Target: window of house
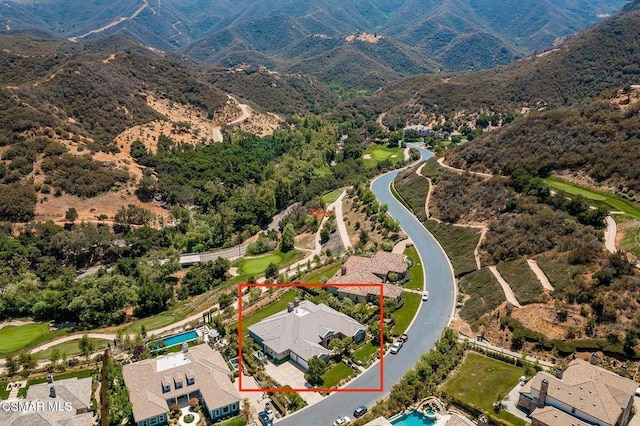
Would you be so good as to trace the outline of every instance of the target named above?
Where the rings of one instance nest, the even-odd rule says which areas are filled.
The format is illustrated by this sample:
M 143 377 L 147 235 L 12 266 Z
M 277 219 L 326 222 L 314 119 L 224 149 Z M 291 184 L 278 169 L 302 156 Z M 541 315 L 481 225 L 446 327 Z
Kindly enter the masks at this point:
M 158 419 L 156 418 L 152 418 L 153 419 L 150 419 L 149 423 L 151 424 L 149 425 L 154 425 L 158 423 Z
M 194 384 L 195 382 L 195 381 L 194 377 L 188 377 L 187 380 L 187 385 L 189 386 Z
M 229 410 L 229 406 L 225 406 L 224 408 L 223 406 L 223 413 L 227 413 L 231 410 Z
M 170 391 L 170 385 L 166 384 L 163 384 L 162 387 L 163 393 L 166 393 Z
M 220 415 L 220 410 L 218 409 L 216 409 L 215 412 L 216 417 L 219 417 Z

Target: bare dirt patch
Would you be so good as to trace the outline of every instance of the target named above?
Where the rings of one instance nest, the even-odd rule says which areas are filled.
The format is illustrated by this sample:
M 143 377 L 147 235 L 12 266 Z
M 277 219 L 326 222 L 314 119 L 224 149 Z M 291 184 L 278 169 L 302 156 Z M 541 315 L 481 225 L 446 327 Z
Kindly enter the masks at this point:
M 295 247 L 307 249 L 312 250 L 315 248 L 315 234 L 307 232 L 306 233 L 300 234 L 295 237 Z
M 359 41 L 371 43 L 376 43 L 383 37 L 367 33 L 360 33 L 358 34 L 350 35 L 344 38 L 347 42 Z

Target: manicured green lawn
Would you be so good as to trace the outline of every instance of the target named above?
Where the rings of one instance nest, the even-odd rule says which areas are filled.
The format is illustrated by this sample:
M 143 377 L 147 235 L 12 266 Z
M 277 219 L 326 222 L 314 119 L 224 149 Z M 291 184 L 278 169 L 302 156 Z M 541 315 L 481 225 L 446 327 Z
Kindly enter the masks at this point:
M 323 278 L 327 280 L 331 278 L 342 266 L 341 262 L 336 264 L 327 265 L 310 272 L 302 276 L 300 280 L 301 283 L 312 283 L 314 284 L 321 283 Z
M 394 163 L 401 162 L 404 158 L 404 149 L 399 147 L 391 148 L 381 145 L 372 145 L 365 151 L 363 155 L 370 155 L 372 158 L 362 159 L 365 165 L 370 168 L 376 167 L 379 162 L 384 160 L 389 159 Z
M 395 323 L 390 332 L 397 335 L 404 333 L 413 319 L 422 302 L 421 295 L 407 292 L 403 295 L 405 299 L 403 306 L 392 314 L 395 319 Z
M 80 339 L 70 341 L 61 343 L 50 348 L 42 351 L 37 352 L 33 355 L 39 359 L 50 359 L 51 354 L 54 349 L 58 349 L 60 355 L 65 354 L 70 357 L 71 356 L 81 355 L 82 352 L 79 346 Z M 95 350 L 103 349 L 107 346 L 108 340 L 100 339 L 89 339 L 93 344 Z
M 166 326 L 175 322 L 178 320 L 177 316 L 173 314 L 167 313 L 162 313 L 137 321 L 131 326 L 126 329 L 126 333 L 136 333 L 140 331 L 143 323 L 146 329 L 147 334 L 151 334 L 154 330 Z
M 466 358 L 453 377 L 444 383 L 443 390 L 446 394 L 463 401 L 485 412 L 507 421 L 515 425 L 527 425 L 524 421 L 505 411 L 495 414 L 493 410 L 493 401 L 505 398 L 509 392 L 517 385 L 520 376 L 524 375 L 524 369 L 468 351 Z
M 353 357 L 357 360 L 363 363 L 370 359 L 375 353 L 380 351 L 380 347 L 373 346 L 371 342 L 368 342 L 353 352 Z
M 242 328 L 243 334 L 248 334 L 248 327 L 276 313 L 286 309 L 288 303 L 293 301 L 298 294 L 295 290 L 292 289 L 284 294 L 283 297 L 248 316 L 242 318 Z
M 336 201 L 342 192 L 342 190 L 336 190 L 331 192 L 330 192 L 323 195 L 322 196 L 321 198 L 324 204 L 327 205 L 332 203 Z
M 596 206 L 600 206 L 615 211 L 622 211 L 632 217 L 640 220 L 640 207 L 629 201 L 623 199 L 615 195 L 582 187 L 559 179 L 555 177 L 549 177 L 542 180 L 547 184 L 553 188 L 567 193 L 573 195 L 580 195 L 589 200 Z
M 243 258 L 233 263 L 234 266 L 238 266 L 242 275 L 253 276 L 261 274 L 265 272 L 269 264 L 273 263 L 282 267 L 304 257 L 304 253 L 296 250 L 292 250 L 286 253 L 278 251 L 271 252 L 260 256 L 249 258 Z
M 522 304 L 528 304 L 536 302 L 544 291 L 542 285 L 529 266 L 525 258 L 521 258 L 514 261 L 504 262 L 497 263 L 497 269 L 505 280 L 509 283 L 518 301 Z
M 333 388 L 337 387 L 341 380 L 347 378 L 353 374 L 353 369 L 341 362 L 336 364 L 330 369 L 322 376 L 323 380 L 323 387 L 328 388 Z
M 48 324 L 25 324 L 27 325 L 15 326 L 7 326 L 0 329 L 0 355 L 13 353 L 26 347 L 38 339 L 44 336 L 48 333 Z
M 221 426 L 245 426 L 246 424 L 245 420 L 240 417 L 235 417 L 230 419 L 223 422 Z
M 413 260 L 413 265 L 409 271 L 410 275 L 410 279 L 406 284 L 406 288 L 410 289 L 423 290 L 424 288 L 424 278 L 423 267 L 418 254 L 414 246 L 410 246 L 405 249 L 404 254 L 409 257 Z

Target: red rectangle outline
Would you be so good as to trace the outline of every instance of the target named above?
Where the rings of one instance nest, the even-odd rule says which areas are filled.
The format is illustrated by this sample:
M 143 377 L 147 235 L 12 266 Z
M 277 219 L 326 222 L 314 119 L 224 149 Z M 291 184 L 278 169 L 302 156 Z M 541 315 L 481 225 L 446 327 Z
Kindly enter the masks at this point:
M 284 283 L 280 284 L 274 283 L 269 284 L 247 283 L 240 283 L 238 286 L 238 353 L 239 391 L 246 392 L 260 392 L 265 393 L 288 392 L 383 392 L 384 377 L 384 301 L 383 284 L 373 283 L 369 284 L 365 283 L 341 284 L 318 284 L 296 283 Z M 379 287 L 380 315 L 379 337 L 380 345 L 379 360 L 380 368 L 380 386 L 376 388 L 316 388 L 309 389 L 309 388 L 296 389 L 292 388 L 274 388 L 242 389 L 242 295 L 242 289 L 245 287 L 343 287 L 354 287 L 352 286 L 367 287 Z

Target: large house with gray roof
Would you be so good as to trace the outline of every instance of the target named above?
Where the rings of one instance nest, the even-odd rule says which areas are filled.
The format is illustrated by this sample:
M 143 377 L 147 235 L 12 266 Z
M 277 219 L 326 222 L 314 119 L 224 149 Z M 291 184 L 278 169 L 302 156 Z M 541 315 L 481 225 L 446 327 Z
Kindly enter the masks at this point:
M 521 388 L 518 405 L 530 413 L 532 426 L 622 426 L 627 425 L 634 401 L 634 394 L 638 386 L 638 383 L 580 359 L 574 359 L 564 371 L 560 370 L 557 376 L 541 371 Z
M 231 380 L 232 373 L 219 352 L 214 350 L 207 343 L 189 348 L 184 348 L 183 352 L 171 354 L 153 359 L 144 360 L 123 366 L 123 377 L 129 392 L 134 420 L 138 426 L 152 426 L 166 423 L 171 405 L 176 404 L 182 407 L 188 406 L 191 398 L 198 398 L 201 406 L 213 420 L 237 414 L 240 409 L 240 395 Z
M 248 328 L 250 336 L 254 341 L 262 345 L 265 353 L 279 361 L 288 357 L 303 368 L 308 368 L 308 360 L 314 356 L 324 359 L 330 356 L 328 346 L 330 341 L 335 338 L 351 337 L 356 343 L 365 339 L 366 327 L 350 317 L 322 304 L 317 305 L 309 301 L 296 301 L 289 304 L 287 310 L 277 313 Z
M 47 383 L 31 385 L 28 389 L 26 398 L 19 400 L 24 410 L 13 410 L 9 408 L 5 410 L 0 410 L 0 424 L 7 426 L 84 426 L 93 424 L 93 412 L 89 410 L 91 406 L 92 384 L 92 377 L 80 379 L 72 378 Z M 12 402 L 7 400 L 7 404 Z

